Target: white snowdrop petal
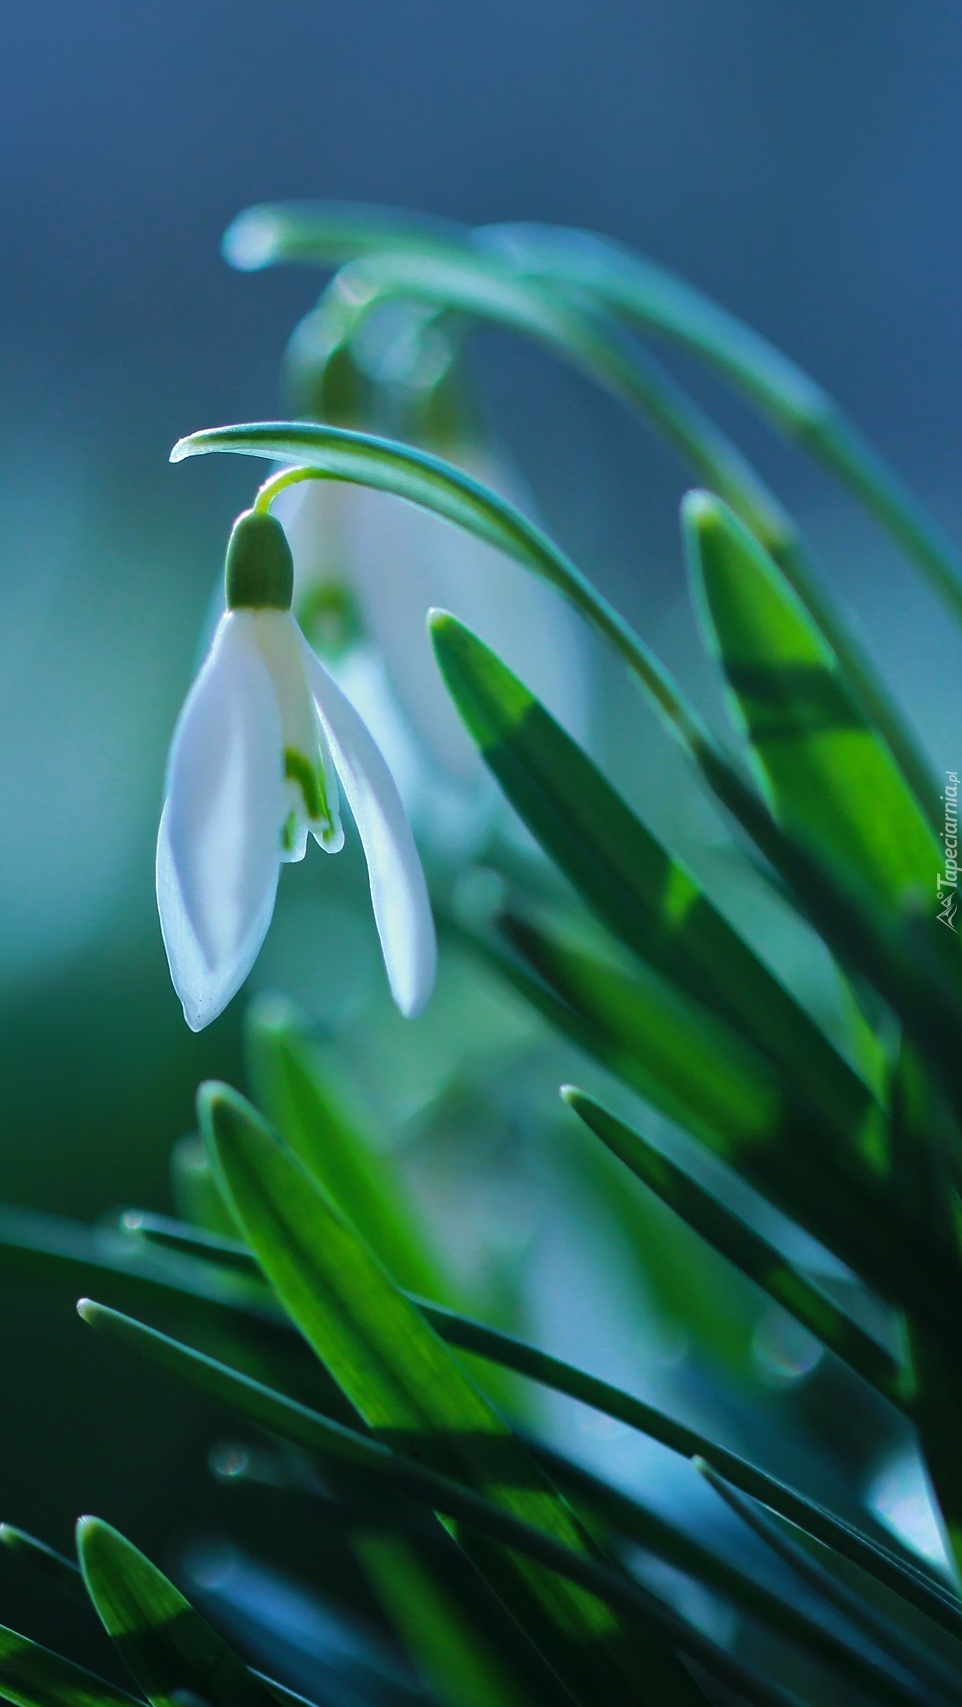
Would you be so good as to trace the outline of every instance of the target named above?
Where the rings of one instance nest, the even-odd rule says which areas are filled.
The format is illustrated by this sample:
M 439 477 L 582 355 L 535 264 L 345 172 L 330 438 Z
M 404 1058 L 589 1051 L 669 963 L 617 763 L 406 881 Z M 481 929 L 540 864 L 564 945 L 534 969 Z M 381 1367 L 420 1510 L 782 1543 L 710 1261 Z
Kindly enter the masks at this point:
M 302 638 L 304 668 L 330 747 L 342 786 L 357 825 L 368 865 L 373 908 L 392 994 L 400 1010 L 409 1018 L 422 1009 L 432 990 L 436 967 L 436 936 L 423 872 L 411 830 L 394 779 L 366 724 Z
M 191 1029 L 199 1030 L 219 1014 L 239 988 L 255 960 L 271 919 L 279 872 L 281 831 L 285 813 L 280 720 L 271 680 L 256 645 L 254 612 L 234 611 L 222 618 L 208 657 L 186 701 L 174 735 L 157 854 L 157 898 L 172 979 Z

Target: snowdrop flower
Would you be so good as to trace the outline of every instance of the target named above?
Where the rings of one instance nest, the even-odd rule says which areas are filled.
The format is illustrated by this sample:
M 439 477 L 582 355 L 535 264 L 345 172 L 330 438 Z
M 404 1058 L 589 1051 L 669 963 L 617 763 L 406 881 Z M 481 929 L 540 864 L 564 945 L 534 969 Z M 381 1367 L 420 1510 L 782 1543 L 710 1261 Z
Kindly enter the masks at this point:
M 191 1029 L 201 1030 L 223 1010 L 251 970 L 271 921 L 281 863 L 303 859 L 310 836 L 332 854 L 344 844 L 337 799 L 339 781 L 355 820 L 368 864 L 374 913 L 392 994 L 404 1015 L 415 1015 L 426 1003 L 435 977 L 436 943 L 424 877 L 409 825 L 390 771 L 366 725 L 306 642 L 291 612 L 294 566 L 283 527 L 272 515 L 249 510 L 235 523 L 226 559 L 226 610 L 179 718 L 171 749 L 157 852 L 157 898 L 171 976 Z

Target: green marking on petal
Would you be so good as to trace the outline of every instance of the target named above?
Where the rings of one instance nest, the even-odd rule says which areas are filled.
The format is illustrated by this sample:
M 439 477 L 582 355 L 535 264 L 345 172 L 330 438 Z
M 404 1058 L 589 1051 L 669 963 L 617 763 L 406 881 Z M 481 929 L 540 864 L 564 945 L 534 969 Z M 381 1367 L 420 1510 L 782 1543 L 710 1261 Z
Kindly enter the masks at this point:
M 310 760 L 297 749 L 289 746 L 284 748 L 284 775 L 300 788 L 308 818 L 312 825 L 320 823 L 326 832 L 334 830 L 334 821 L 327 795 L 323 771 L 320 765 Z M 288 827 L 286 823 L 284 833 L 286 838 Z
M 292 810 L 287 816 L 282 827 L 281 838 L 282 852 L 290 853 L 294 845 L 297 827 L 297 814 Z

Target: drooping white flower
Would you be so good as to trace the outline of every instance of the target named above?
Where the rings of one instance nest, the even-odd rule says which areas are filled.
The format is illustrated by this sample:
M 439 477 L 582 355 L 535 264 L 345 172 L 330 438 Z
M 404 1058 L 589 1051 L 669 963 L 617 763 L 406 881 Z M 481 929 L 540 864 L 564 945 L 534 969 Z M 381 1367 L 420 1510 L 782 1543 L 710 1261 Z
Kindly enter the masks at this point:
M 222 1011 L 251 970 L 271 921 L 281 863 L 304 858 L 309 835 L 330 853 L 344 844 L 338 805 L 338 780 L 352 811 L 367 860 L 374 913 L 392 993 L 403 1014 L 414 1015 L 424 1006 L 432 988 L 436 957 L 435 935 L 423 872 L 395 782 L 365 723 L 307 644 L 290 611 L 294 567 L 283 528 L 273 516 L 251 511 L 240 517 L 231 536 L 226 565 L 227 608 L 218 625 L 210 650 L 184 706 L 173 738 L 157 849 L 157 898 L 171 975 L 191 1029 L 200 1030 Z

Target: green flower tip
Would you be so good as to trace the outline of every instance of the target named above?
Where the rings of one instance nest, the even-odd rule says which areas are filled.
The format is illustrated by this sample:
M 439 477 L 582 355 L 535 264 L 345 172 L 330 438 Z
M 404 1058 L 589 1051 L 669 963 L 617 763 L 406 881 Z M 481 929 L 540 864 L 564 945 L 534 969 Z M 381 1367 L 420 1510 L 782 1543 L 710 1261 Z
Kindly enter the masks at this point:
M 228 545 L 225 564 L 225 582 L 226 602 L 229 609 L 268 609 L 291 610 L 294 575 L 292 554 L 282 526 L 271 514 L 249 510 L 240 515 L 234 525 Z
M 76 1307 L 78 1315 L 89 1325 L 94 1325 L 97 1310 L 97 1306 L 94 1301 L 88 1298 L 84 1297 L 77 1302 Z
M 564 1084 L 559 1089 L 559 1094 L 562 1100 L 570 1107 L 576 1109 L 578 1101 L 583 1095 L 578 1088 L 570 1084 Z

